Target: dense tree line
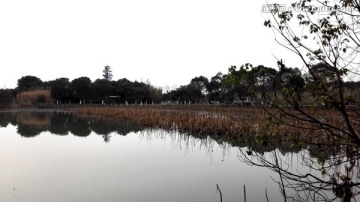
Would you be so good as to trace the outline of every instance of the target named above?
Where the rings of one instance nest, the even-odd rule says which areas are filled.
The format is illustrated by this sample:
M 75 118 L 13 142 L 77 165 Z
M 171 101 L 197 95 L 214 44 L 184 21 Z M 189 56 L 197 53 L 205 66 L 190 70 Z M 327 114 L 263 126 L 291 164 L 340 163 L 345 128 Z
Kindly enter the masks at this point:
M 132 82 L 125 78 L 114 81 L 107 79 L 98 79 L 92 82 L 88 77 L 80 77 L 71 81 L 67 78 L 60 78 L 46 82 L 35 76 L 25 76 L 19 79 L 17 88 L 12 90 L 0 90 L 0 106 L 6 106 L 15 98 L 17 93 L 37 89 L 50 89 L 55 103 L 64 104 L 73 103 L 92 104 L 111 103 L 123 104 L 158 103 L 162 101 L 175 101 L 178 103 L 201 103 L 252 104 L 259 102 L 268 104 L 275 99 L 286 99 L 287 94 L 291 93 L 295 100 L 294 105 L 308 104 L 311 97 L 315 98 L 321 91 L 321 85 L 320 81 L 326 80 L 329 84 L 333 82 L 334 75 L 332 75 L 325 63 L 319 63 L 311 67 L 312 73 L 323 79 L 314 80 L 309 72 L 303 72 L 296 68 L 291 68 L 279 65 L 278 69 L 267 67 L 260 65 L 255 67 L 250 64 L 245 64 L 239 67 L 233 66 L 230 67 L 227 74 L 218 73 L 209 79 L 203 76 L 194 77 L 189 84 L 181 86 L 179 88 L 163 93 L 161 88 L 156 88 L 149 83 L 137 82 Z M 344 82 L 345 88 L 351 92 L 355 92 L 360 86 L 360 82 Z M 347 102 L 356 102 L 356 94 L 348 93 Z M 329 104 L 322 100 L 320 104 Z M 306 92 L 308 96 L 302 96 Z
M 138 82 L 137 81 L 133 82 L 126 79 L 120 79 L 117 81 L 112 81 L 108 79 L 98 79 L 92 82 L 88 77 L 83 77 L 77 78 L 71 81 L 67 78 L 60 78 L 45 82 L 34 76 L 24 76 L 18 80 L 18 85 L 16 89 L 17 93 L 34 89 L 50 89 L 54 102 L 61 103 L 92 103 L 96 104 L 105 103 L 159 103 L 161 99 L 161 89 L 155 87 L 148 83 Z
M 188 85 L 185 85 L 164 94 L 163 99 L 173 101 L 197 103 L 219 103 L 258 104 L 265 104 L 269 105 L 275 101 L 286 101 L 291 95 L 293 100 L 292 105 L 299 106 L 304 104 L 311 105 L 332 105 L 324 100 L 315 99 L 323 94 L 322 89 L 325 81 L 331 91 L 331 86 L 336 84 L 334 79 L 335 75 L 331 73 L 326 63 L 317 63 L 310 68 L 311 71 L 301 71 L 299 68 L 287 67 L 279 62 L 277 69 L 261 65 L 257 66 L 253 66 L 250 64 L 245 64 L 239 67 L 233 66 L 230 67 L 227 74 L 218 73 L 209 80 L 205 77 L 201 76 L 193 78 Z M 360 99 L 356 97 L 356 90 L 360 88 L 360 82 L 344 82 L 344 85 L 348 103 L 353 103 Z M 286 105 L 291 104 L 283 102 L 282 104 Z M 317 79 L 313 79 L 315 74 Z

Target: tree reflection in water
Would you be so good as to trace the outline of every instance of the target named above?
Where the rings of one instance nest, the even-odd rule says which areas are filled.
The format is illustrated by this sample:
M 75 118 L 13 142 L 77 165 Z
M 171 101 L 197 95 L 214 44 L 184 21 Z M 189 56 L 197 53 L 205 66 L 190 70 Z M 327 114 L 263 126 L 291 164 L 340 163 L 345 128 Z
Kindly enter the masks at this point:
M 316 149 L 321 152 L 305 150 L 300 151 L 297 155 L 297 163 L 301 165 L 301 169 L 295 169 L 293 163 L 288 159 L 289 155 L 283 156 L 279 150 L 276 150 L 263 154 L 243 148 L 239 150 L 239 159 L 243 162 L 249 165 L 254 166 L 264 167 L 273 171 L 277 176 L 272 178 L 278 185 L 285 201 L 339 201 L 349 202 L 357 197 L 360 191 L 359 149 L 353 146 L 344 145 L 336 147 L 332 146 Z M 334 149 L 341 150 L 335 155 L 329 156 Z
M 83 137 L 90 135 L 92 131 L 102 136 L 105 142 L 110 142 L 110 133 L 116 133 L 124 136 L 131 132 L 137 132 L 143 130 L 143 127 L 135 124 L 125 123 L 118 123 L 109 122 L 104 120 L 92 119 L 76 116 L 68 112 L 55 112 L 24 111 L 26 112 L 0 112 L 0 127 L 7 127 L 9 123 L 17 127 L 17 133 L 23 137 L 34 137 L 44 132 L 48 131 L 57 135 L 68 135 L 70 133 L 76 136 Z

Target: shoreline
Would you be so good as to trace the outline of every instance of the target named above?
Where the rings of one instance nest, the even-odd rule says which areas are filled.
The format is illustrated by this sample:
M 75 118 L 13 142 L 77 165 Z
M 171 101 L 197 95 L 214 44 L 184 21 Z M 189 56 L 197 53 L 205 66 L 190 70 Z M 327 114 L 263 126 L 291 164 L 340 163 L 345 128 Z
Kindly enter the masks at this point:
M 326 130 L 320 129 L 315 125 L 309 125 L 304 122 L 289 119 L 287 125 L 277 118 L 282 116 L 278 111 L 269 109 L 265 110 L 258 106 L 248 106 L 244 107 L 231 105 L 69 105 L 65 105 L 61 107 L 43 108 L 30 107 L 24 108 L 4 108 L 0 109 L 0 113 L 11 112 L 68 112 L 78 116 L 103 119 L 116 122 L 121 121 L 131 122 L 145 127 L 198 135 L 199 136 L 214 136 L 226 140 L 230 140 L 240 138 L 254 138 L 261 142 L 266 142 L 270 140 L 303 141 L 316 144 L 352 144 L 346 137 L 341 135 L 333 136 L 329 135 Z M 331 124 L 340 126 L 342 120 L 340 116 L 333 110 L 317 108 L 309 108 L 305 110 L 314 115 L 322 118 Z

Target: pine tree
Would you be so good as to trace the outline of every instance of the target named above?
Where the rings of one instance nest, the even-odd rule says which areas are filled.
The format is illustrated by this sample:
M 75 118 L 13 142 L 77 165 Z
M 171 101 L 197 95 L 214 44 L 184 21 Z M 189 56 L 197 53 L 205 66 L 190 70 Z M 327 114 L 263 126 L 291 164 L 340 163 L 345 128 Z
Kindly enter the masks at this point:
M 103 71 L 103 78 L 109 81 L 111 81 L 113 76 L 112 71 L 110 66 L 105 66 L 104 70 Z

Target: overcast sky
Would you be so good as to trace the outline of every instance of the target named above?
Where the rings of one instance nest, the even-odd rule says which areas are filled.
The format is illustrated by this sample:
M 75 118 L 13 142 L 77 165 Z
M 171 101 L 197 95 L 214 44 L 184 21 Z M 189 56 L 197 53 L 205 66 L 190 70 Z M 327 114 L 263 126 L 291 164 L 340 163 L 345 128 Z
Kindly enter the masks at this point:
M 209 78 L 219 72 L 226 73 L 229 66 L 234 65 L 238 66 L 247 62 L 257 65 L 262 64 L 276 68 L 276 60 L 274 56 L 283 57 L 285 50 L 280 48 L 274 40 L 274 35 L 272 31 L 263 26 L 265 14 L 261 12 L 265 0 L 248 1 L 232 0 L 183 0 L 179 1 L 165 0 L 131 0 L 126 1 L 114 0 L 64 0 L 60 1 L 40 0 L 10 0 L 0 2 L 0 88 L 16 88 L 18 78 L 27 75 L 37 76 L 44 81 L 65 77 L 71 80 L 83 76 L 87 76 L 93 81 L 102 77 L 102 71 L 105 65 L 111 66 L 114 75 L 113 80 L 127 78 L 132 81 L 144 81 L 149 80 L 153 85 L 161 87 L 168 86 L 172 87 L 188 84 L 192 78 L 202 75 Z

